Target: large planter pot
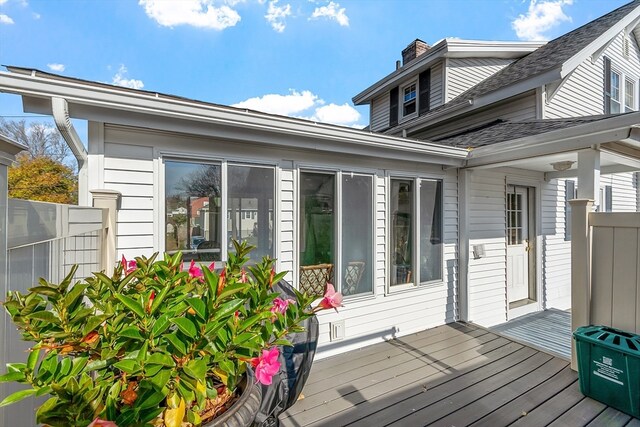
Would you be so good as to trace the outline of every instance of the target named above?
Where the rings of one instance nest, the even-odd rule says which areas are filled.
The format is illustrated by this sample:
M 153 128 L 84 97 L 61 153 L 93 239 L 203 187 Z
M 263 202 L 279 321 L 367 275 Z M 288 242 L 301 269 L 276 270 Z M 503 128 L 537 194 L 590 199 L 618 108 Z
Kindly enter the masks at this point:
M 241 395 L 231 408 L 221 415 L 205 425 L 207 427 L 248 427 L 252 426 L 261 404 L 262 392 L 260 384 L 256 382 L 253 372 L 249 369 L 244 381 L 240 385 L 242 391 Z

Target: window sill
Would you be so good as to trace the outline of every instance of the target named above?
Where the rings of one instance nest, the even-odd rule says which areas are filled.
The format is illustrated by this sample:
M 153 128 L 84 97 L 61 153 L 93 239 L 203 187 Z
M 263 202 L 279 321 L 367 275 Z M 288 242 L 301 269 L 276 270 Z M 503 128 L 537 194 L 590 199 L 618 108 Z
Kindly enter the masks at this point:
M 398 294 L 409 293 L 419 290 L 432 289 L 436 287 L 442 286 L 445 284 L 444 280 L 436 280 L 434 281 L 424 282 L 417 285 L 414 283 L 390 286 L 387 289 L 384 296 L 386 297 L 393 296 Z

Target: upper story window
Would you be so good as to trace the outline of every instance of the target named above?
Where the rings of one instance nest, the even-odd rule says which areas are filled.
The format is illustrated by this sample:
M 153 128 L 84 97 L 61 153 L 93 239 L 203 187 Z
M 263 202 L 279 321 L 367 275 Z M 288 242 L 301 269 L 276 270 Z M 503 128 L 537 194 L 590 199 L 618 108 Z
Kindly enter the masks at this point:
M 636 95 L 635 82 L 628 78 L 625 81 L 625 112 L 636 111 Z
M 403 98 L 402 117 L 405 117 L 415 113 L 417 110 L 417 88 L 416 82 L 413 82 L 403 88 Z
M 610 83 L 611 87 L 610 96 L 610 113 L 621 113 L 620 86 L 620 74 L 617 72 L 612 70 L 610 74 Z

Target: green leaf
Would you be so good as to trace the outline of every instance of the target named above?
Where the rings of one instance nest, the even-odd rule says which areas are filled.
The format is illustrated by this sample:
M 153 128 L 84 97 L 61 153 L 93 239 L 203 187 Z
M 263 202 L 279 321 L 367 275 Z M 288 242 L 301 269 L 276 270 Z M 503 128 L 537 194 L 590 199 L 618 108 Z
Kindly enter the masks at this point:
M 152 389 L 148 389 L 139 396 L 140 405 L 135 405 L 140 409 L 146 409 L 159 406 L 157 405 L 164 400 L 165 396 L 164 394 L 158 391 Z
M 174 334 L 169 334 L 165 335 L 165 337 L 173 346 L 180 354 L 182 356 L 186 355 L 187 351 L 185 343 L 178 337 L 176 333 L 172 333 Z
M 145 340 L 145 339 L 140 332 L 138 328 L 134 326 L 130 326 L 130 327 L 125 328 L 117 335 L 122 336 L 128 338 L 139 340 Z
M 51 297 L 56 300 L 60 298 L 60 295 L 56 289 L 51 287 L 43 286 L 35 286 L 37 287 L 30 288 L 29 291 L 35 293 L 46 296 Z
M 14 381 L 18 382 L 26 380 L 26 375 L 21 372 L 10 372 L 0 376 L 0 383 L 9 382 L 14 382 Z
M 165 284 L 165 286 L 156 296 L 151 306 L 150 313 L 150 314 L 154 314 L 157 309 L 159 308 L 166 297 L 168 293 L 171 289 L 171 287 L 169 284 Z
M 28 389 L 24 390 L 21 390 L 12 394 L 7 397 L 0 403 L 0 407 L 3 407 L 13 403 L 17 402 L 35 394 L 37 390 L 33 389 Z
M 112 316 L 108 315 L 101 315 L 97 316 L 93 316 L 89 318 L 86 322 L 85 326 L 83 328 L 83 335 L 86 336 L 89 332 L 93 331 L 99 326 L 107 319 Z
M 233 313 L 237 310 L 244 305 L 245 301 L 244 299 L 234 299 L 223 304 L 217 309 L 216 314 L 216 318 L 225 317 Z
M 148 408 L 150 409 L 140 411 L 139 416 L 140 422 L 144 424 L 149 422 L 157 417 L 166 409 L 162 406 L 161 406 L 157 408 Z
M 77 357 L 73 359 L 72 364 L 72 368 L 69 375 L 71 376 L 75 376 L 79 374 L 87 365 L 89 357 Z
M 266 312 L 262 312 L 250 317 L 242 322 L 239 326 L 238 331 L 241 332 L 249 328 L 255 324 L 256 323 L 269 318 L 274 314 L 268 311 Z
M 154 353 L 147 359 L 146 364 L 156 364 L 164 366 L 171 367 L 175 366 L 175 362 L 167 353 L 161 353 L 157 352 L 159 353 Z
M 172 319 L 173 323 L 177 326 L 180 331 L 186 335 L 191 338 L 195 338 L 197 334 L 197 330 L 195 324 L 189 319 L 182 317 Z
M 159 390 L 166 386 L 168 382 L 172 375 L 172 369 L 162 369 L 149 379 Z
M 52 323 L 58 325 L 62 324 L 61 323 L 60 319 L 51 312 L 49 311 L 38 311 L 27 316 L 28 319 L 35 320 L 46 321 L 44 322 Z
M 134 360 L 130 359 L 126 359 L 118 362 L 113 365 L 116 368 L 128 374 L 133 374 L 137 372 L 141 369 L 139 364 Z
M 166 315 L 161 315 L 155 322 L 152 329 L 152 334 L 155 338 L 156 337 L 163 333 L 170 325 L 169 317 Z
M 84 372 L 88 372 L 95 371 L 103 369 L 108 366 L 108 361 L 106 360 L 96 360 L 87 364 L 84 370 Z
M 131 298 L 125 295 L 116 294 L 115 297 L 138 316 L 138 317 L 143 318 L 146 316 L 142 307 L 138 302 Z
M 205 320 L 206 318 L 206 307 L 204 302 L 199 298 L 190 298 L 185 301 L 193 308 L 193 309 L 196 313 L 196 314 L 200 319 Z
M 72 288 L 70 292 L 65 296 L 64 300 L 65 306 L 69 307 L 75 302 L 78 297 L 80 297 L 88 285 L 84 284 L 77 284 L 72 287 Z
M 33 349 L 31 350 L 27 359 L 27 369 L 33 372 L 35 368 L 39 358 L 40 350 L 38 347 L 37 349 Z
M 193 359 L 183 366 L 184 372 L 191 377 L 198 380 L 203 380 L 206 374 L 207 370 L 207 365 L 205 361 L 201 359 Z

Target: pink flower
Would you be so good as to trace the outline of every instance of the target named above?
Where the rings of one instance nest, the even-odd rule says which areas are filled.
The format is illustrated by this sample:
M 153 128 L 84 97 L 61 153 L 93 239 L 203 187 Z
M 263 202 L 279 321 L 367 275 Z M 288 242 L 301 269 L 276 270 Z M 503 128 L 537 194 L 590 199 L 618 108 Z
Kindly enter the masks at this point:
M 239 281 L 241 283 L 247 283 L 248 280 L 247 277 L 246 271 L 243 269 L 242 268 L 241 275 Z
M 215 261 L 211 263 L 208 267 L 208 269 L 212 272 L 214 271 L 215 267 Z
M 199 278 L 203 277 L 203 274 L 201 269 L 195 265 L 195 261 L 191 259 L 191 263 L 188 271 L 191 278 Z
M 131 273 L 137 269 L 137 262 L 134 260 L 127 261 L 124 255 L 122 255 L 121 263 L 124 271 L 125 275 L 127 275 Z
M 278 361 L 279 351 L 277 347 L 274 347 L 269 350 L 262 350 L 262 354 L 258 357 L 251 359 L 251 363 L 255 370 L 255 375 L 258 382 L 264 385 L 271 385 L 273 376 L 280 370 L 280 362 Z
M 278 312 L 282 314 L 285 314 L 289 304 L 294 303 L 295 301 L 291 299 L 282 299 L 278 297 L 276 298 L 275 298 L 273 302 L 273 306 L 271 308 L 271 312 L 274 313 Z
M 323 298 L 320 302 L 318 306 L 323 309 L 328 309 L 333 308 L 337 311 L 337 307 L 342 307 L 342 303 L 343 297 L 341 293 L 335 291 L 334 287 L 331 283 L 327 283 L 327 288 Z
M 97 418 L 95 418 L 92 423 L 87 426 L 90 427 L 118 427 L 115 422 L 111 421 L 104 420 Z

